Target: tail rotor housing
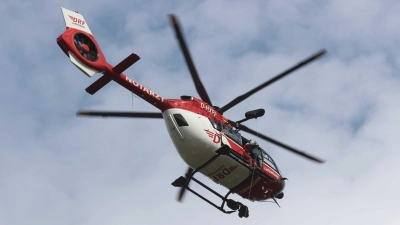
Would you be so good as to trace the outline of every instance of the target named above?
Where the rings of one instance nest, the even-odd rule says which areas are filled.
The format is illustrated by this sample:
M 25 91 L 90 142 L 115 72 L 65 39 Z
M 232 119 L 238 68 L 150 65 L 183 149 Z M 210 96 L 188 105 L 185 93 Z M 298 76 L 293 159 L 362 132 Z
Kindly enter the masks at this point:
M 66 26 L 66 31 L 57 38 L 57 42 L 60 47 L 64 52 L 70 59 L 72 63 L 88 76 L 91 77 L 97 73 L 100 73 L 105 71 L 107 67 L 107 62 L 97 42 L 91 32 L 89 28 L 82 15 L 76 12 L 63 8 L 62 7 L 62 11 L 64 18 Z

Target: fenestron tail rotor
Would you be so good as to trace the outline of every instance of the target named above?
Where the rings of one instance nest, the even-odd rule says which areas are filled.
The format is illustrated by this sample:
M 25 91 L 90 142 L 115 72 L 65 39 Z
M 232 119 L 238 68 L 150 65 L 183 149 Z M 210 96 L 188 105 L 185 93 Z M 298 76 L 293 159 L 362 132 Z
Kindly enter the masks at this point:
M 79 33 L 74 36 L 74 42 L 75 46 L 78 50 L 81 55 L 86 59 L 92 62 L 95 62 L 98 58 L 98 51 L 95 45 L 91 39 L 85 35 L 81 33 Z

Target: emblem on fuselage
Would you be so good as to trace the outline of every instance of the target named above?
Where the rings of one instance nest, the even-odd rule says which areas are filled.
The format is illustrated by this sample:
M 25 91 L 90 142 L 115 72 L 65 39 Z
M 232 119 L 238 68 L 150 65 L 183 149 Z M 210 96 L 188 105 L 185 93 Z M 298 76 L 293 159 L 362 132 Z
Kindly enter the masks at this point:
M 220 135 L 218 133 L 214 133 L 214 132 L 207 129 L 204 129 L 204 130 L 209 137 L 212 138 L 214 143 L 220 143 L 221 139 Z
M 210 177 L 210 178 L 212 177 L 214 182 L 218 182 L 223 179 L 234 171 L 238 166 L 239 165 L 232 166 L 228 168 L 227 169 L 224 165 L 222 166 L 216 170 L 206 175 Z

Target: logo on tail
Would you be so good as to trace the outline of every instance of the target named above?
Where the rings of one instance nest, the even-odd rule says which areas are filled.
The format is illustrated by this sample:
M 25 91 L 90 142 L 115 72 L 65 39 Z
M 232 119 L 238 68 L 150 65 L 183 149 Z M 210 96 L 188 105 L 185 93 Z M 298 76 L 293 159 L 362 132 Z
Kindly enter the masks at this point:
M 65 9 L 66 8 L 61 8 L 65 23 L 67 28 L 73 28 L 78 30 L 83 31 L 87 33 L 92 34 L 83 16 L 80 14 L 71 10 Z
M 71 19 L 73 24 L 84 27 L 85 23 L 85 21 L 77 18 L 70 15 L 68 15 L 70 19 Z

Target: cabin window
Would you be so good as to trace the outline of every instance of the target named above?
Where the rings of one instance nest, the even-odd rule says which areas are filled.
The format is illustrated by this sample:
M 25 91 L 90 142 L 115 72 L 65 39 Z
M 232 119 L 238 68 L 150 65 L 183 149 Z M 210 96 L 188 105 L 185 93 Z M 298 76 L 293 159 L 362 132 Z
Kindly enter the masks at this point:
M 189 126 L 187 122 L 184 117 L 180 114 L 173 114 L 174 117 L 176 122 L 177 123 L 179 127 L 185 126 Z

